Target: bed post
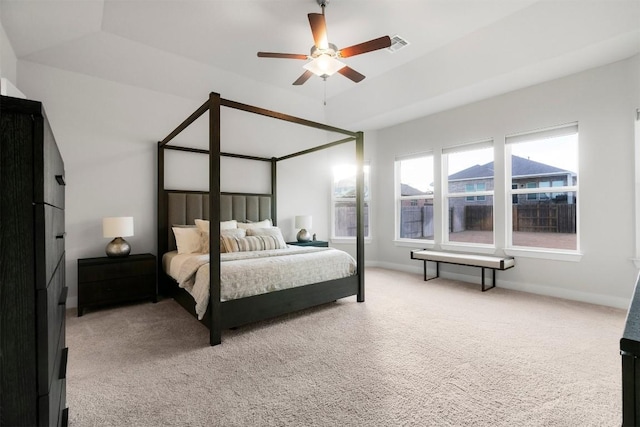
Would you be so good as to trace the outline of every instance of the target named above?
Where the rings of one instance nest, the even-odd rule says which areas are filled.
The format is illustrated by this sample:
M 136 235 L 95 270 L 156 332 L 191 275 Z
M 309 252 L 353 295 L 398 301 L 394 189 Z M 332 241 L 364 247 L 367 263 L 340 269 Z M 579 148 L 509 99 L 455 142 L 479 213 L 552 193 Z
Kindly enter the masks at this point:
M 216 345 L 221 343 L 221 304 L 220 297 L 221 293 L 220 286 L 220 226 L 220 142 L 220 111 L 221 103 L 219 94 L 211 92 L 209 96 L 209 204 L 210 226 L 210 299 L 209 303 L 210 323 L 210 345 Z
M 356 160 L 357 164 L 356 175 L 356 205 L 357 227 L 356 250 L 356 256 L 358 280 L 358 285 L 357 302 L 364 302 L 365 298 L 364 273 L 364 212 L 364 133 L 361 131 L 356 133 Z
M 277 208 L 276 204 L 277 198 L 277 158 L 272 157 L 271 162 L 271 217 L 273 224 L 273 226 L 277 226 Z
M 157 152 L 157 250 L 157 256 L 159 260 L 157 263 L 157 277 L 159 282 L 156 286 L 156 291 L 166 295 L 166 290 L 161 279 L 163 276 L 163 271 L 161 259 L 160 259 L 167 250 L 168 245 L 167 226 L 167 213 L 166 194 L 164 190 L 164 148 L 159 141 Z

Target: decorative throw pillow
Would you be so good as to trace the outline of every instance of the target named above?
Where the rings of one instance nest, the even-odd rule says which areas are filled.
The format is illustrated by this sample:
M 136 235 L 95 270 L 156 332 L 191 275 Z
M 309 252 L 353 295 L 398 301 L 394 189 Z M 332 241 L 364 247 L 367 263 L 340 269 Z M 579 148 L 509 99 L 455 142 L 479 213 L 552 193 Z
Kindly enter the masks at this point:
M 245 237 L 246 235 L 246 230 L 244 229 L 237 228 L 233 229 L 229 229 L 221 230 L 220 233 L 221 238 L 220 239 L 220 253 L 224 253 L 226 252 L 226 248 L 224 244 L 223 243 L 223 237 L 234 238 L 234 237 L 241 238 Z M 207 236 L 207 240 L 209 238 L 208 234 Z
M 200 235 L 201 253 L 205 254 L 210 253 L 210 249 L 209 240 L 210 240 L 209 231 L 202 231 L 201 230 Z
M 266 219 L 264 220 L 259 222 L 243 223 L 239 223 L 237 224 L 238 228 L 248 229 L 259 228 L 268 228 L 272 227 L 272 223 L 271 219 Z
M 194 222 L 197 228 L 202 232 L 208 232 L 210 229 L 210 224 L 209 220 L 197 219 L 195 219 Z
M 279 244 L 277 239 L 272 236 L 248 236 L 243 238 L 233 237 L 221 237 L 221 243 L 225 248 L 225 252 L 258 251 L 272 249 L 280 249 Z
M 270 236 L 276 239 L 278 247 L 273 249 L 283 249 L 287 247 L 286 243 L 283 237 L 281 230 L 277 227 L 273 227 L 269 228 L 253 228 L 247 229 L 247 236 Z
M 195 227 L 191 226 L 189 227 L 173 226 L 172 228 L 176 241 L 177 250 L 179 254 L 199 253 L 201 250 L 201 232 Z

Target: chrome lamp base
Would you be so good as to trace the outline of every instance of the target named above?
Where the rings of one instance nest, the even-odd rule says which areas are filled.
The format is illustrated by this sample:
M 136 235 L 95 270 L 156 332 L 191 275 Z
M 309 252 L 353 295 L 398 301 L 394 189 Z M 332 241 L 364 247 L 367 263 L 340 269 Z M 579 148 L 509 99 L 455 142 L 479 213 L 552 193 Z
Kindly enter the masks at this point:
M 311 234 L 305 229 L 301 229 L 297 234 L 297 236 L 296 237 L 298 242 L 309 242 L 311 239 Z
M 108 257 L 125 257 L 130 254 L 131 248 L 129 244 L 124 239 L 120 237 L 115 237 L 106 247 L 106 253 Z

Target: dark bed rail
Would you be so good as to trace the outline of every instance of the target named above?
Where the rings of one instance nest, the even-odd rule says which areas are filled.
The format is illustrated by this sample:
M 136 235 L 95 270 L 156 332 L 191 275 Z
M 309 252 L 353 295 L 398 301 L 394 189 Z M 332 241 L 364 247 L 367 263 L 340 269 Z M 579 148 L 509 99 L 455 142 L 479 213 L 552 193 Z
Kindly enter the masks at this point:
M 640 278 L 636 283 L 635 289 L 627 315 L 623 336 L 620 341 L 620 352 L 622 359 L 622 374 L 623 426 L 628 427 L 640 425 L 640 313 Z

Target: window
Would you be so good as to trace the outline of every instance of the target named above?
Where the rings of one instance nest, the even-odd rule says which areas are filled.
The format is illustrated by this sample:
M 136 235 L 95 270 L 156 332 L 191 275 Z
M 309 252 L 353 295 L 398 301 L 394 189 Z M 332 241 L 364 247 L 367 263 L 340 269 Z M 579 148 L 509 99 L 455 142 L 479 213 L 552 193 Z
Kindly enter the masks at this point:
M 445 242 L 450 242 L 470 244 L 494 244 L 493 194 L 494 182 L 494 153 L 492 140 L 450 148 L 443 150 L 443 174 L 446 185 L 443 203 L 445 210 L 443 215 L 445 230 Z
M 434 176 L 433 155 L 429 154 L 418 155 L 407 158 L 397 159 L 395 163 L 396 173 L 396 202 L 397 206 L 396 215 L 396 234 L 399 239 L 434 240 L 434 213 L 433 209 L 434 187 Z
M 356 165 L 342 165 L 334 167 L 333 171 L 332 190 L 332 205 L 333 209 L 332 234 L 332 238 L 355 238 L 357 233 L 356 204 Z M 370 169 L 369 165 L 364 165 L 364 233 L 366 238 L 370 237 L 369 232 L 369 208 L 370 196 L 369 173 Z
M 511 214 L 507 216 L 511 223 L 510 230 L 510 245 L 517 247 L 528 247 L 561 250 L 578 250 L 578 236 L 577 232 L 578 212 L 577 206 L 578 190 L 578 125 L 574 124 L 507 137 L 506 142 L 510 168 L 510 179 L 512 183 L 511 196 L 512 203 Z

